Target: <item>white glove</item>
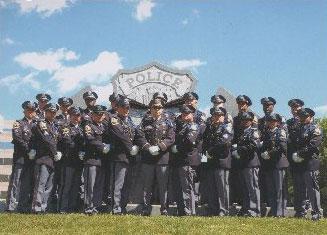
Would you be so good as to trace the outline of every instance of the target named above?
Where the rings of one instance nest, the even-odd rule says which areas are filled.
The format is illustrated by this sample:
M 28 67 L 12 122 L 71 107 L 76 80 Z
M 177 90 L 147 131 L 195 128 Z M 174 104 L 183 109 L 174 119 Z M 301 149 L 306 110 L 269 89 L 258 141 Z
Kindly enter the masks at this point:
M 202 154 L 201 157 L 201 162 L 207 162 L 209 157 L 209 155 L 207 151 L 206 154 Z
M 56 162 L 60 160 L 62 157 L 62 153 L 58 151 L 54 157 L 54 161 L 56 161 Z
M 130 155 L 134 156 L 138 154 L 139 148 L 137 145 L 133 145 L 135 146 L 132 146 L 132 150 L 130 151 Z
M 237 150 L 236 150 L 232 152 L 232 156 L 236 159 L 238 159 L 236 160 L 240 159 L 240 155 L 239 155 Z
M 110 144 L 103 144 L 104 146 L 103 153 L 106 154 L 110 151 Z
M 178 151 L 177 146 L 175 145 L 173 145 L 171 149 L 172 153 L 177 153 Z
M 292 158 L 295 163 L 301 163 L 304 159 L 302 157 L 298 156 L 298 153 L 296 152 L 292 154 Z
M 237 148 L 237 144 L 233 144 L 232 147 L 232 148 L 236 149 Z
M 150 154 L 154 156 L 159 155 L 160 148 L 157 146 L 150 146 L 148 150 L 149 150 Z
M 36 150 L 35 149 L 31 149 L 29 153 L 28 154 L 30 160 L 34 160 L 36 155 Z
M 81 151 L 79 151 L 78 155 L 80 160 L 83 161 L 85 156 L 85 152 Z
M 262 157 L 265 161 L 266 160 L 270 159 L 270 157 L 267 151 L 266 151 L 262 153 L 261 154 L 261 159 Z

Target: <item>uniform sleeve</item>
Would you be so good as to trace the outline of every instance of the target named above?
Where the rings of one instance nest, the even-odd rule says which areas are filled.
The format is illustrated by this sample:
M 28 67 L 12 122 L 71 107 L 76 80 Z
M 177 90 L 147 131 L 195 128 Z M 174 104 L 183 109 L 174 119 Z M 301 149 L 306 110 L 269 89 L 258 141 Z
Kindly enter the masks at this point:
M 242 145 L 238 147 L 238 151 L 239 151 L 246 154 L 255 152 L 255 151 L 259 150 L 260 142 L 260 136 L 258 131 L 255 127 L 255 129 L 251 131 L 253 132 L 247 138 L 244 142 L 244 145 Z
M 142 124 L 144 123 L 141 123 L 135 130 L 135 139 L 134 137 L 135 142 L 139 147 L 140 145 L 141 150 L 143 151 L 147 151 L 151 145 L 150 145 L 146 139 L 143 126 Z
M 322 130 L 317 126 L 316 125 L 312 132 L 311 137 L 308 143 L 305 147 L 301 148 L 299 152 L 305 156 L 311 156 L 316 153 L 318 154 L 319 152 L 319 148 L 323 140 Z
M 171 124 L 168 128 L 166 136 L 166 138 L 161 141 L 158 145 L 161 150 L 162 151 L 166 151 L 169 147 L 173 145 L 175 141 L 175 132 L 172 125 Z
M 29 146 L 28 147 L 28 142 L 25 141 L 23 137 L 23 133 L 21 124 L 17 121 L 15 121 L 13 125 L 12 132 L 12 136 L 13 140 L 12 143 L 16 145 L 19 148 L 25 151 L 26 152 L 28 152 Z

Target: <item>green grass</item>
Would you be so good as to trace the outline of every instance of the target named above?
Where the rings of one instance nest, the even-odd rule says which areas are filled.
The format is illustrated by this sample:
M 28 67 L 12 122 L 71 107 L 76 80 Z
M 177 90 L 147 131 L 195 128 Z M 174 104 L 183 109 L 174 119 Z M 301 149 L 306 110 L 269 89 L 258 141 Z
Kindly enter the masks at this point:
M 62 215 L 55 215 L 51 214 L 45 215 L 30 215 L 8 214 L 0 214 L 0 233 L 3 234 L 238 234 L 327 234 L 327 220 L 324 219 L 318 222 L 313 222 L 309 220 L 285 218 L 286 219 L 264 218 L 246 218 L 230 217 L 226 218 L 206 217 L 160 217 L 122 216 L 102 215 L 92 216 L 88 216 L 80 214 Z

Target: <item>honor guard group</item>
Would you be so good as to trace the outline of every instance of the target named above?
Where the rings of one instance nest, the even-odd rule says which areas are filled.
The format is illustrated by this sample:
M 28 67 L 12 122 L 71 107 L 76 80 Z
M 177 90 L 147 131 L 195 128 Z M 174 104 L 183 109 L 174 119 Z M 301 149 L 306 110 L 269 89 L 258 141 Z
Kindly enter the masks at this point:
M 266 204 L 271 208 L 268 216 L 279 217 L 286 217 L 287 193 L 287 177 L 291 177 L 294 191 L 293 203 L 296 217 L 303 218 L 311 208 L 312 220 L 319 220 L 321 216 L 320 192 L 318 183 L 319 171 L 319 147 L 322 142 L 322 131 L 314 121 L 315 112 L 309 108 L 305 108 L 303 100 L 293 99 L 288 102 L 293 117 L 286 121 L 284 117 L 274 112 L 276 101 L 271 97 L 262 98 L 261 102 L 265 115 L 259 119 L 249 109 L 252 103 L 251 99 L 245 95 L 239 95 L 236 99 L 239 112 L 233 119 L 224 107 L 226 99 L 221 95 L 215 95 L 211 97 L 212 106 L 209 117 L 197 109 L 198 95 L 192 91 L 184 94 L 179 116 L 166 110 L 167 94 L 160 92 L 155 93 L 140 124 L 136 127 L 129 115 L 130 103 L 129 98 L 113 93 L 109 98 L 111 109 L 95 103 L 98 97 L 95 92 L 89 91 L 83 94 L 87 108 L 83 109 L 73 106 L 73 100 L 66 97 L 59 98 L 57 104 L 53 103 L 49 94 L 38 94 L 36 98 L 38 102 L 26 101 L 22 104 L 24 117 L 14 122 L 12 132 L 14 148 L 13 165 L 8 191 L 6 212 L 35 213 L 73 213 L 82 212 L 89 215 L 106 212 L 121 215 L 125 214 L 131 186 L 132 170 L 138 156 L 141 162 L 139 169 L 140 185 L 142 193 L 142 215 L 150 215 L 154 194 L 159 199 L 161 215 L 168 215 L 170 203 L 177 205 L 177 216 L 196 216 L 196 207 L 201 204 L 207 204 L 207 216 L 231 216 L 230 209 L 237 202 L 241 207 L 237 216 L 260 217 Z

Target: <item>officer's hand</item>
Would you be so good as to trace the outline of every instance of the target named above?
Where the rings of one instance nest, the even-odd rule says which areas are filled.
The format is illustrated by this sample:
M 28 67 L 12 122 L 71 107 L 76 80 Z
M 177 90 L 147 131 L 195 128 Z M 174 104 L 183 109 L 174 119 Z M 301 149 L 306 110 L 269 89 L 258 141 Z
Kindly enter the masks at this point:
M 292 154 L 292 158 L 295 163 L 301 163 L 304 159 L 303 158 L 299 156 L 297 152 L 296 152 Z
M 79 151 L 78 155 L 80 160 L 83 161 L 85 156 L 85 152 L 81 151 Z
M 150 154 L 154 156 L 159 155 L 160 148 L 157 146 L 150 146 L 148 150 L 149 150 Z
M 110 151 L 110 144 L 104 144 L 103 153 L 106 154 Z
M 171 149 L 172 153 L 177 153 L 178 151 L 177 146 L 175 145 L 173 145 Z
M 29 153 L 28 154 L 30 160 L 34 160 L 36 155 L 36 150 L 35 149 L 31 149 Z
M 54 161 L 56 161 L 56 162 L 60 160 L 62 157 L 62 153 L 58 151 L 54 157 Z
M 270 159 L 270 157 L 267 151 L 266 151 L 262 153 L 261 154 L 261 159 L 262 157 L 265 161 L 266 160 Z
M 136 145 L 135 144 L 132 148 L 131 152 L 130 150 L 130 155 L 133 156 L 137 155 L 139 150 L 139 147 Z
M 232 157 L 234 157 L 236 159 L 240 159 L 240 156 L 237 150 L 234 150 L 232 153 Z

